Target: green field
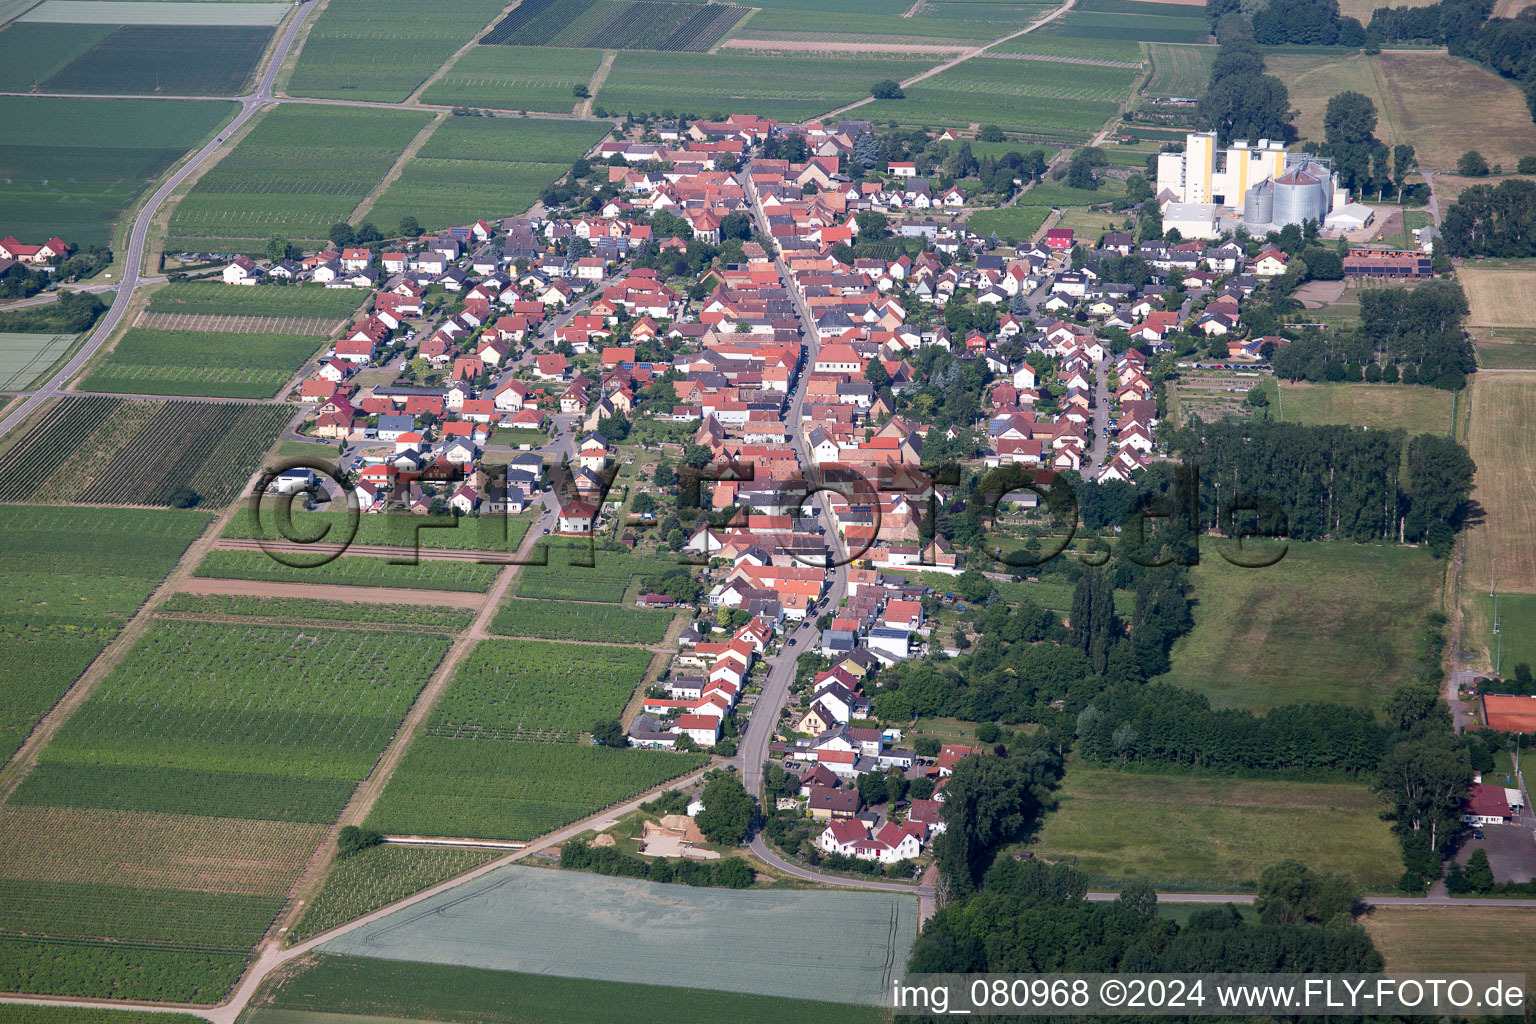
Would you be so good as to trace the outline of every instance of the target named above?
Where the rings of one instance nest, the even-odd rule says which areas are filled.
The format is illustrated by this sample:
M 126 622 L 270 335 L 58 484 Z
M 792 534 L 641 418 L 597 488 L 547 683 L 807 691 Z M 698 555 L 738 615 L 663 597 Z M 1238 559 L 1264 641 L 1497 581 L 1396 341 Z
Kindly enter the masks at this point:
M 650 53 L 620 52 L 595 101 L 609 110 L 640 113 L 670 110 L 703 116 L 742 110 L 782 119 L 806 119 L 867 96 L 872 84 L 883 79 L 903 80 L 933 65 L 929 60 L 842 57 L 834 61 L 816 58 L 750 54 L 669 54 L 663 62 Z
M 1499 636 L 1476 637 L 1475 642 L 1480 645 L 1486 641 L 1490 664 L 1497 663 L 1500 673 L 1507 678 L 1513 677 L 1516 666 L 1523 662 L 1536 669 L 1536 594 L 1499 593 L 1497 600 Z M 1478 600 L 1487 608 L 1482 621 L 1492 624 L 1494 600 L 1484 591 Z
M 1138 774 L 1071 763 L 1059 792 L 1060 808 L 1049 816 L 1034 849 L 1049 860 L 1065 859 L 1092 876 L 1107 881 L 1146 880 L 1161 888 L 1227 891 L 1252 890 L 1264 868 L 1286 858 L 1302 858 L 1313 870 L 1348 872 L 1366 891 L 1390 891 L 1401 872 L 1400 850 L 1387 824 L 1380 819 L 1381 803 L 1365 784 L 1331 784 L 1240 780 L 1185 774 Z
M 390 1024 L 412 1020 L 474 1021 L 483 1024 L 536 1024 L 588 1022 L 622 1017 L 630 1024 L 785 1024 L 879 1024 L 889 1016 L 877 1008 L 703 990 L 573 979 L 547 975 L 323 954 L 310 966 L 285 976 L 248 1010 L 249 1024 Z M 174 1022 L 145 1020 L 144 1024 L 170 1024 Z M 63 1022 L 41 1021 L 37 1024 L 67 1024 Z
M 123 1010 L 93 1009 L 79 1006 L 50 1006 L 19 1004 L 0 1004 L 0 1024 L 199 1024 L 204 1018 L 192 1015 L 169 1012 L 150 1012 Z
M 387 102 L 401 102 L 457 50 L 488 24 L 505 5 L 503 0 L 465 0 L 432 8 L 431 17 L 422 17 L 422 7 L 407 0 L 333 0 L 314 22 L 286 88 L 295 95 Z
M 468 628 L 474 617 L 473 609 L 435 605 L 413 604 L 371 604 L 291 597 L 178 593 L 170 596 L 158 609 L 159 614 L 191 618 L 255 618 L 279 621 L 332 622 L 400 627 L 411 626 L 453 632 Z
M 1176 8 L 1189 14 L 1147 14 L 1119 11 L 1076 9 L 1042 27 L 1039 31 L 1044 34 L 1099 40 L 1136 41 L 1151 43 L 1202 43 L 1210 41 L 1210 31 L 1202 8 L 1195 7 Z M 1147 5 L 1133 2 L 1129 6 L 1138 9 Z M 1173 4 L 1158 7 L 1174 8 Z
M 137 610 L 211 520 L 207 513 L 4 505 L 0 507 L 0 530 L 8 541 L 0 551 L 0 572 L 6 580 L 5 599 L 0 605 L 0 764 L 7 760 L 35 725 Z
M 1154 71 L 1145 88 L 1146 95 L 1153 97 L 1169 97 L 1196 98 L 1205 90 L 1216 51 L 1216 47 L 1158 43 L 1149 43 L 1147 49 Z
M 580 819 L 706 764 L 707 755 L 598 747 L 565 743 L 523 742 L 418 736 L 365 824 L 388 834 L 401 834 L 527 840 Z
M 616 49 L 679 52 L 706 52 L 749 12 L 744 6 L 658 0 L 527 0 L 508 13 L 480 38 L 482 44 Z
M 38 22 L 79 24 L 137 25 L 163 27 L 172 26 L 273 27 L 280 23 L 288 13 L 283 7 L 268 0 L 240 3 L 168 2 L 161 0 L 44 0 L 18 19 L 27 23 Z
M 58 359 L 63 357 L 78 336 L 73 334 L 19 333 L 0 333 L 0 391 L 26 390 L 36 385 Z
M 147 95 L 159 92 L 179 96 L 232 96 L 244 93 L 251 75 L 274 33 L 271 27 L 179 26 L 126 25 L 120 26 L 28 23 L 14 26 L 0 37 L 0 52 L 30 44 L 75 56 L 39 83 L 39 91 L 100 94 Z M 24 62 L 33 65 L 34 76 L 48 58 L 42 55 Z M 78 45 L 81 40 L 96 40 L 82 50 Z
M 330 289 L 320 285 L 231 287 L 218 282 L 179 281 L 166 284 L 151 293 L 148 311 L 168 313 L 328 318 L 343 319 L 353 314 L 369 296 L 349 289 Z
M 290 526 L 285 535 L 278 524 L 276 505 L 263 505 L 259 522 L 248 504 L 230 519 L 221 536 L 228 538 L 290 538 L 359 545 L 450 550 L 476 550 L 494 552 L 511 552 L 517 549 L 532 522 L 532 518 L 488 515 L 471 519 L 464 519 L 449 515 L 419 516 L 407 513 L 383 513 L 358 516 L 356 531 L 350 535 L 349 514 L 344 506 L 311 512 L 298 509 L 290 511 Z
M 1023 26 L 1017 21 L 980 21 L 933 17 L 878 16 L 832 12 L 820 12 L 813 21 L 808 21 L 803 12 L 783 10 L 765 10 L 757 13 L 731 36 L 735 39 L 810 40 L 833 42 L 886 42 L 898 45 L 903 42 L 954 41 L 972 44 L 998 38 Z
M 609 643 L 656 644 L 663 640 L 674 617 L 671 612 L 626 608 L 614 608 L 582 602 L 537 600 L 508 597 L 498 611 L 489 627 L 491 632 L 504 635 L 564 640 L 589 640 Z
M 116 220 L 150 183 L 237 111 L 234 103 L 155 100 L 97 100 L 20 97 L 0 97 L 0 222 L 17 238 L 43 240 L 55 234 L 79 245 L 108 244 Z
M 858 116 L 883 121 L 893 119 L 906 124 L 942 123 L 963 124 L 982 122 L 1064 136 L 1081 137 L 1099 128 L 1127 97 L 1136 69 L 1090 65 L 1065 65 L 1055 61 L 976 57 L 908 88 L 904 100 L 876 101 L 858 108 Z
M 424 111 L 361 109 L 291 104 L 268 111 L 228 157 L 211 168 L 174 210 L 169 233 L 182 238 L 265 240 L 276 233 L 297 240 L 323 240 L 333 223 L 347 219 L 360 201 L 379 183 L 399 155 L 432 117 Z
M 448 689 L 434 707 L 426 728 L 429 735 L 442 737 L 540 741 L 573 741 L 600 719 L 617 719 L 636 689 L 650 661 L 652 653 L 637 647 L 495 639 L 480 641 L 459 666 Z
M 485 592 L 500 568 L 468 561 L 422 559 L 416 564 L 395 564 L 383 557 L 345 555 L 320 565 L 290 566 L 279 562 L 262 550 L 213 550 L 198 567 L 195 575 L 208 578 L 243 579 L 342 586 L 390 587 L 414 589 Z
M 998 53 L 1020 53 L 1139 63 L 1144 58 L 1140 47 L 1135 41 L 1097 40 L 1078 39 L 1070 37 L 1045 35 L 1039 32 L 1033 32 L 996 45 L 990 51 Z
M 505 851 L 489 849 L 379 845 L 336 860 L 320 892 L 309 905 L 300 921 L 285 937 L 290 944 L 305 940 L 505 855 Z
M 531 559 L 547 558 L 546 565 L 527 564 L 519 572 L 515 593 L 518 597 L 593 602 L 616 603 L 622 601 L 634 577 L 674 570 L 679 564 L 675 557 L 663 555 L 636 555 L 622 550 L 590 549 L 578 543 L 546 543 L 538 547 L 548 555 L 532 554 Z M 581 561 L 590 561 L 592 565 L 581 565 Z
M 6 91 L 25 92 L 43 88 L 43 84 L 114 31 L 111 25 L 78 25 L 35 23 L 17 23 L 9 26 L 0 36 L 0 87 Z
M 240 398 L 272 398 L 318 349 L 317 338 L 290 334 L 248 334 L 226 335 L 209 332 L 161 330 L 135 327 L 128 330 L 102 362 L 79 384 L 79 390 L 111 393 Z
M 444 75 L 424 92 L 423 99 L 427 103 L 563 113 L 570 112 L 578 101 L 573 95 L 574 85 L 587 85 L 602 60 L 602 51 L 535 47 L 477 46 L 467 51 Z
M 288 405 L 173 401 L 158 399 L 135 400 L 101 396 L 70 396 L 47 407 L 0 458 L 0 500 L 57 503 L 80 501 L 96 504 L 170 505 L 188 502 L 221 507 L 236 496 L 294 410 Z
M 374 205 L 369 217 L 387 225 L 397 224 L 405 215 L 415 216 L 423 227 L 430 229 L 523 213 L 535 202 L 542 189 L 566 173 L 573 162 L 604 137 L 609 126 L 605 123 L 460 117 L 445 119 Z
M 1016 205 L 1005 209 L 977 211 L 968 220 L 968 227 L 985 238 L 995 233 L 1001 241 L 1013 244 L 1026 244 L 1042 226 L 1050 212 L 1049 207 Z
M 1436 388 L 1408 385 L 1333 383 L 1322 384 L 1283 383 L 1280 387 L 1279 411 L 1285 421 L 1306 424 L 1345 424 L 1373 429 L 1402 429 L 1411 434 L 1426 433 L 1447 436 L 1452 428 L 1453 393 Z
M 1396 686 L 1412 678 L 1415 657 L 1427 614 L 1435 608 L 1444 566 L 1422 549 L 1331 543 L 1291 543 L 1279 563 L 1265 568 L 1239 568 L 1210 551 L 1192 571 L 1196 602 L 1194 630 L 1174 643 L 1171 671 L 1162 679 L 1206 694 L 1214 707 L 1261 710 L 1285 704 L 1316 701 L 1378 709 Z
M 448 648 L 448 638 L 423 631 L 408 634 L 257 624 L 225 624 L 159 620 L 148 631 L 42 752 L 40 763 L 12 798 L 15 803 L 315 823 L 331 822 L 394 733 L 410 704 Z

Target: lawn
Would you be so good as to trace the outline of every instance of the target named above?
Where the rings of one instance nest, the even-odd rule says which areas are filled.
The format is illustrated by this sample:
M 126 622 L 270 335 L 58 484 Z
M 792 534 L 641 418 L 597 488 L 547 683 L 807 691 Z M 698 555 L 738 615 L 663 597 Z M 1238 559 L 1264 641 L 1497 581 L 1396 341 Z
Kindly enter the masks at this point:
M 648 53 L 620 52 L 595 101 L 609 110 L 638 113 L 670 110 L 703 116 L 747 109 L 766 117 L 793 120 L 811 118 L 867 96 L 872 84 L 883 79 L 903 80 L 933 65 L 934 61 L 922 60 L 847 57 L 832 61 L 817 58 L 732 53 L 710 54 L 670 54 L 663 62 Z
M 198 512 L 0 505 L 0 531 L 8 541 L 0 551 L 0 571 L 6 580 L 5 599 L 0 605 L 0 763 L 7 761 L 26 736 L 167 575 L 188 546 L 207 526 L 211 517 Z
M 397 729 L 405 713 L 449 646 L 444 635 L 260 624 L 232 624 L 158 620 L 150 628 L 41 753 L 39 764 L 12 797 L 14 803 L 319 823 L 332 821 Z
M 1078 138 L 1097 130 L 1115 111 L 1128 94 L 1137 69 L 1091 65 L 1066 65 L 1053 61 L 983 57 L 970 60 L 906 89 L 906 100 L 876 101 L 858 108 L 857 116 L 883 121 L 893 119 L 906 124 L 983 122 Z
M 1205 90 L 1217 47 L 1158 43 L 1149 43 L 1147 47 L 1148 55 L 1153 65 L 1153 73 L 1145 88 L 1145 94 L 1154 97 L 1171 97 L 1196 98 Z
M 0 333 L 0 391 L 26 390 L 34 386 L 69 349 L 78 336 L 73 334 L 28 333 Z
M 379 845 L 335 861 L 320 892 L 310 903 L 299 922 L 285 937 L 290 944 L 308 939 L 504 855 L 503 850 L 486 849 Z
M 1316 701 L 1379 709 L 1396 686 L 1412 677 L 1414 659 L 1427 614 L 1435 608 L 1444 565 L 1420 549 L 1329 542 L 1291 543 L 1279 563 L 1263 568 L 1239 568 L 1208 551 L 1192 572 L 1196 603 L 1194 629 L 1175 643 L 1167 681 L 1205 693 L 1214 707 L 1262 710 L 1285 704 Z
M 659 978 L 678 978 L 677 966 L 710 962 L 710 970 L 685 974 L 691 982 L 722 990 L 773 996 L 787 993 L 854 1004 L 876 1005 L 888 997 L 893 976 L 899 975 L 916 934 L 918 905 L 914 894 L 888 892 L 735 890 L 670 884 L 510 865 L 329 941 L 322 952 L 587 977 L 592 980 L 644 984 Z
M 421 6 L 408 0 L 331 0 L 312 26 L 286 87 L 291 94 L 371 101 L 398 102 L 405 99 L 458 49 L 489 23 L 505 5 L 504 0 L 466 0 L 434 7 L 430 17 L 423 17 Z
M 1424 386 L 1350 383 L 1304 384 L 1282 383 L 1279 387 L 1280 405 L 1285 421 L 1309 425 L 1324 424 L 1345 424 L 1376 429 L 1403 429 L 1410 434 L 1429 433 L 1444 436 L 1451 432 L 1454 397 L 1451 392 Z
M 1536 384 L 1519 374 L 1476 374 L 1466 394 L 1471 403 L 1468 447 L 1479 464 L 1472 499 L 1483 515 L 1467 529 L 1465 576 L 1470 594 L 1490 580 L 1490 558 L 1496 571 L 1492 578 L 1499 590 L 1536 594 L 1536 511 L 1529 498 L 1536 490 Z
M 1497 600 L 1499 634 L 1496 640 L 1492 635 L 1469 638 L 1478 645 L 1487 642 L 1491 664 L 1496 664 L 1504 677 L 1513 677 L 1515 666 L 1523 662 L 1536 669 L 1536 595 L 1519 593 L 1499 593 Z M 1484 588 L 1478 587 L 1477 598 L 1485 610 L 1479 621 L 1492 624 L 1494 599 L 1487 594 Z
M 1073 763 L 1069 765 L 1059 796 L 1060 808 L 1048 817 L 1034 850 L 1043 858 L 1068 860 L 1085 872 L 1106 882 L 1144 879 L 1162 888 L 1226 891 L 1251 890 L 1265 867 L 1287 858 L 1302 858 L 1313 870 L 1346 872 L 1367 891 L 1390 890 L 1401 872 L 1400 852 L 1387 824 L 1379 819 L 1381 803 L 1366 785 L 1243 780 L 1183 774 L 1137 774 Z
M 249 1010 L 250 1024 L 385 1024 L 392 1021 L 417 1020 L 475 1021 L 484 1024 L 547 1024 L 552 1021 L 594 1021 L 622 1017 L 629 1024 L 714 1024 L 726 1020 L 743 1024 L 878 1024 L 889 1019 L 884 1011 L 872 1007 L 651 985 L 637 985 L 487 969 L 324 954 L 303 969 L 285 975 Z M 161 1021 L 147 1021 L 143 1024 L 173 1024 Z
M 1457 278 L 1466 293 L 1470 309 L 1466 323 L 1474 327 L 1536 328 L 1536 286 L 1531 282 L 1536 261 L 1515 261 L 1497 268 L 1483 268 L 1469 263 L 1457 270 Z
M 663 640 L 674 617 L 672 612 L 610 607 L 586 602 L 530 600 L 513 596 L 506 599 L 492 621 L 490 631 L 501 635 L 534 637 L 561 640 L 584 640 L 628 644 L 657 644 Z
M 331 225 L 346 219 L 380 181 L 402 151 L 432 118 L 424 111 L 362 109 L 290 104 L 267 111 L 231 154 L 212 167 L 178 205 L 171 219 L 170 233 L 181 238 L 230 239 L 264 243 L 273 234 L 306 241 L 324 240 Z
M 1401 973 L 1445 971 L 1450 965 L 1465 964 L 1469 970 L 1492 972 L 1524 972 L 1530 970 L 1530 951 L 1536 948 L 1536 915 L 1523 908 L 1477 906 L 1444 908 L 1440 907 L 1378 906 L 1371 909 L 1362 922 L 1385 960 L 1386 971 Z
M 377 200 L 368 216 L 382 224 L 395 224 L 408 214 L 428 229 L 523 213 L 534 203 L 544 188 L 568 172 L 571 164 L 605 136 L 607 123 L 475 118 L 450 118 L 442 123 L 416 156 L 407 163 L 399 176 Z
M 155 100 L 103 100 L 0 96 L 0 221 L 16 238 L 42 240 L 56 234 L 80 245 L 108 244 L 118 217 L 156 177 L 235 114 L 234 103 Z
M 244 334 L 222 335 L 209 332 L 165 330 L 135 327 L 129 329 L 93 371 L 79 384 L 79 390 L 123 394 L 146 394 L 260 399 L 275 397 L 319 347 L 316 337 L 290 334 Z
M 367 826 L 391 834 L 530 840 L 705 765 L 706 755 L 630 749 L 611 749 L 582 744 L 463 739 L 418 735 L 367 819 Z
M 170 506 L 185 501 L 219 507 L 233 500 L 294 411 L 293 406 L 125 399 L 101 396 L 72 396 L 58 400 L 43 411 L 0 458 L 0 500 Z
M 580 101 L 572 95 L 575 85 L 587 85 L 602 60 L 602 51 L 535 47 L 477 46 L 464 53 L 447 72 L 423 93 L 424 102 L 437 104 L 567 113 Z

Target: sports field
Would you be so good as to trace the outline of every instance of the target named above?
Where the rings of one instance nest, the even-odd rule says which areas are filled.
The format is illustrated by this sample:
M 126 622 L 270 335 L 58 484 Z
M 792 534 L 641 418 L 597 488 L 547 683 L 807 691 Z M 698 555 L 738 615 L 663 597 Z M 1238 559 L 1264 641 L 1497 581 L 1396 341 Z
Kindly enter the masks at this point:
M 431 119 L 430 113 L 419 111 L 344 108 L 290 104 L 268 111 L 230 155 L 212 167 L 178 205 L 171 218 L 170 233 L 180 239 L 205 239 L 217 245 L 227 239 L 262 244 L 275 233 L 296 240 L 322 240 L 334 222 L 345 220 L 380 181 L 402 151 Z
M 129 0 L 46 0 L 17 20 L 23 23 L 42 23 L 177 26 L 275 26 L 287 15 L 289 5 L 273 2 L 175 2 L 171 0 L 140 2 Z
M 1531 950 L 1536 948 L 1536 914 L 1521 908 L 1480 906 L 1472 899 L 1467 907 L 1436 908 L 1400 906 L 1374 907 L 1361 921 L 1384 958 L 1388 972 L 1429 972 L 1445 970 L 1448 964 L 1475 964 L 1478 971 L 1529 971 Z
M 636 983 L 670 976 L 678 964 L 710 964 L 710 969 L 690 975 L 701 985 L 726 991 L 869 1004 L 886 1000 L 893 972 L 900 973 L 916 934 L 918 904 L 915 897 L 889 893 L 761 891 L 698 888 L 595 875 L 508 866 L 322 945 L 324 952 Z
M 400 175 L 375 202 L 368 216 L 380 224 L 395 225 L 406 215 L 415 216 L 424 229 L 432 229 L 525 212 L 546 186 L 568 172 L 571 165 L 607 134 L 608 124 L 590 122 L 460 117 L 443 120 L 413 158 L 405 164 Z
M 32 387 L 70 347 L 77 336 L 72 334 L 59 335 L 32 333 L 0 333 L 0 391 L 26 390 Z
M 1025 129 L 1074 137 L 1085 136 L 1103 125 L 1126 97 L 1138 70 L 1130 68 L 1063 64 L 1054 61 L 982 57 L 973 59 L 907 88 L 904 100 L 874 101 L 857 109 L 857 116 L 882 121 L 893 119 L 907 124 L 932 122 L 968 125 L 974 122 L 996 123 L 1006 128 Z
M 570 112 L 577 101 L 573 95 L 573 87 L 587 84 L 602 60 L 602 51 L 537 47 L 477 46 L 467 51 L 447 72 L 424 92 L 423 101 L 438 104 L 563 113 Z
M 1457 271 L 1457 278 L 1466 293 L 1470 309 L 1467 324 L 1476 327 L 1536 328 L 1536 281 L 1532 278 L 1536 270 L 1536 261 L 1513 261 L 1497 268 L 1484 268 L 1469 263 Z
M 1147 880 L 1160 887 L 1226 891 L 1251 890 L 1264 868 L 1284 858 L 1300 858 L 1314 870 L 1347 872 L 1367 891 L 1389 891 L 1402 871 L 1399 849 L 1387 823 L 1380 820 L 1381 803 L 1366 784 L 1336 784 L 1243 780 L 1187 774 L 1139 774 L 1073 763 L 1069 765 L 1059 794 L 1060 808 L 1048 816 L 1035 849 L 1042 858 L 1068 860 L 1090 875 L 1109 880 Z
M 1471 404 L 1468 446 L 1478 465 L 1472 499 L 1484 514 L 1467 529 L 1465 578 L 1473 594 L 1480 588 L 1485 595 L 1491 567 L 1498 590 L 1536 594 L 1536 510 L 1529 499 L 1536 490 L 1536 383 L 1519 374 L 1474 374 L 1468 393 Z
M 1346 424 L 1374 429 L 1403 429 L 1410 434 L 1429 433 L 1445 436 L 1451 431 L 1454 397 L 1451 392 L 1423 386 L 1349 383 L 1281 383 L 1279 389 L 1284 421 L 1305 424 Z
M 21 97 L 0 97 L 0 222 L 17 238 L 61 236 L 82 245 L 108 244 L 115 221 L 150 182 L 236 112 L 235 103 L 156 100 L 99 100 Z
M 465 0 L 433 6 L 430 17 L 423 17 L 423 8 L 410 0 L 331 0 L 312 25 L 286 88 L 295 95 L 389 102 L 401 102 L 452 55 L 455 50 L 475 37 L 506 4 L 503 0 Z
M 552 1021 L 591 1021 L 621 1018 L 629 1024 L 786 1024 L 879 1024 L 890 1019 L 884 1011 L 871 1007 L 646 984 L 635 985 L 546 975 L 325 954 L 318 954 L 262 992 L 246 1013 L 251 1024 L 399 1024 L 422 1020 L 473 1021 L 485 1024 L 548 1024 Z M 34 1024 L 81 1024 L 75 1021 L 39 1021 Z M 180 1024 L 150 1020 L 142 1024 Z M 85 1024 L 135 1024 L 91 1021 Z M 23 1024 L 1 1018 L 0 1024 Z
M 1436 607 L 1444 564 L 1417 548 L 1331 543 L 1290 543 L 1283 559 L 1266 568 L 1239 568 L 1209 551 L 1191 571 L 1196 597 L 1194 630 L 1174 643 L 1171 671 L 1162 679 L 1206 694 L 1213 706 L 1261 710 L 1285 704 L 1316 701 L 1379 709 L 1394 687 L 1409 677 L 1427 614 Z

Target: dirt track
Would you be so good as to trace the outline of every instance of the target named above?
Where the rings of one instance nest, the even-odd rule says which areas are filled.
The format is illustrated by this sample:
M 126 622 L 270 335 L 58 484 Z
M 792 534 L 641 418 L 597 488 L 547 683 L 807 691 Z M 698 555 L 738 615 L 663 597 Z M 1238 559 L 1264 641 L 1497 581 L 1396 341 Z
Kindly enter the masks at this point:
M 190 594 L 305 598 L 347 603 L 394 604 L 479 608 L 486 602 L 486 595 L 472 592 L 435 591 L 374 587 L 332 586 L 228 579 L 192 578 L 178 590 Z

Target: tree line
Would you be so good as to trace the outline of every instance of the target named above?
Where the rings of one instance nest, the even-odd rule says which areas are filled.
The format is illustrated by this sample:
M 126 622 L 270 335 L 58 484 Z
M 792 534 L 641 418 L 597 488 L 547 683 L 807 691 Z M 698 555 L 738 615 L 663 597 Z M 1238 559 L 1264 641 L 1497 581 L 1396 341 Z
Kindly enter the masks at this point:
M 1441 226 L 1441 239 L 1447 255 L 1460 256 L 1528 257 L 1536 254 L 1536 183 L 1521 179 L 1510 179 L 1497 185 L 1479 184 L 1464 190 L 1446 213 Z M 1536 31 L 1532 42 L 1536 45 Z

